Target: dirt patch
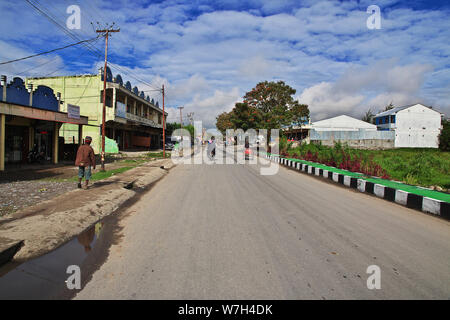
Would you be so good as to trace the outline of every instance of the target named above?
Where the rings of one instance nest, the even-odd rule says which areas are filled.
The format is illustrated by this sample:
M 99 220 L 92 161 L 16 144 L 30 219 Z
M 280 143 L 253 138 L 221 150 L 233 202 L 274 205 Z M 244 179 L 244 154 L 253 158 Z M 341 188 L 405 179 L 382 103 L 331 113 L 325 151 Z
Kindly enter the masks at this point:
M 141 166 L 103 180 L 101 185 L 95 184 L 88 190 L 77 189 L 65 193 L 57 197 L 19 211 L 5 219 L 0 217 L 0 231 L 4 237 L 14 240 L 24 240 L 25 246 L 17 253 L 15 260 L 20 261 L 39 256 L 54 249 L 68 241 L 74 236 L 94 223 L 107 216 L 116 210 L 124 203 L 135 196 L 137 192 L 145 188 L 165 176 L 168 172 L 158 167 L 145 164 Z M 158 160 L 159 164 L 169 168 L 173 166 L 170 160 Z M 129 189 L 124 187 L 133 182 L 133 188 Z
M 59 196 L 73 190 L 77 189 L 76 177 L 78 168 L 72 165 L 73 164 L 52 166 L 48 165 L 27 165 L 4 172 L 0 173 L 0 217 L 5 217 L 9 218 L 15 213 L 25 208 L 30 207 Z M 133 166 L 142 162 L 142 158 L 137 159 L 113 160 L 107 164 L 107 170 L 113 170 L 123 167 L 130 166 L 130 160 Z M 91 185 L 92 189 L 105 185 L 115 183 L 115 181 L 109 181 L 103 180 Z M 23 213 L 18 216 L 23 216 Z
M 72 182 L 57 182 L 36 180 L 34 181 L 19 181 L 7 183 L 0 183 L 0 216 L 4 216 L 15 212 L 27 207 L 35 205 L 43 201 L 48 200 L 68 192 L 77 188 L 76 183 Z

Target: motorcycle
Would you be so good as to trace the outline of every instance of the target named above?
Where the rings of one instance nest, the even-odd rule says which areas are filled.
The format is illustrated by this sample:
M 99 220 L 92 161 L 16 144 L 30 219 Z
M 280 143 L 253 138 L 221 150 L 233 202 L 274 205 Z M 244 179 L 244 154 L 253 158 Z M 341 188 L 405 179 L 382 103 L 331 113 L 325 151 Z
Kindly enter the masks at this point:
M 28 163 L 37 163 L 42 164 L 45 160 L 44 153 L 37 150 L 37 148 L 33 148 L 28 154 L 27 157 Z
M 245 148 L 244 155 L 245 160 L 253 160 L 254 157 L 253 152 L 250 148 Z

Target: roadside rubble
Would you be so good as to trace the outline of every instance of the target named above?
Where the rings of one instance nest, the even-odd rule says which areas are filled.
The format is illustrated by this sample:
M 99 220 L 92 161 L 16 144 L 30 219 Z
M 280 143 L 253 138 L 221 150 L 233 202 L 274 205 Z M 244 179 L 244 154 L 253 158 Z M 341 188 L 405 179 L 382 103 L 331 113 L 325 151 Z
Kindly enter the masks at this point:
M 146 188 L 166 175 L 173 164 L 170 159 L 163 159 L 149 162 L 120 174 L 115 175 L 95 183 L 87 190 L 78 189 L 67 192 L 59 196 L 30 207 L 25 208 L 5 217 L 0 218 L 0 246 L 7 242 L 23 241 L 23 246 L 15 256 L 14 261 L 21 262 L 44 254 L 60 246 L 74 237 L 93 224 L 117 210 L 123 203 L 136 195 L 138 190 Z

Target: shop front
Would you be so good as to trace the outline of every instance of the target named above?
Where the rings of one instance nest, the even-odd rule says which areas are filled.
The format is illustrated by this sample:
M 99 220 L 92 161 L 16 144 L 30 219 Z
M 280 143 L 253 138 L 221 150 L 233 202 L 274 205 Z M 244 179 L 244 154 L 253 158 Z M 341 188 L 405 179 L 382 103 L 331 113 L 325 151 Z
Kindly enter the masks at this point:
M 54 93 L 52 89 L 41 84 L 35 88 L 30 83 L 26 88 L 24 81 L 20 78 L 16 77 L 8 84 L 6 76 L 2 75 L 0 83 L 0 171 L 5 171 L 5 164 L 24 163 L 37 158 L 40 163 L 50 161 L 54 164 L 58 163 L 59 149 L 59 129 L 63 123 L 77 124 L 80 133 L 82 126 L 88 124 L 88 118 L 79 115 L 79 110 L 78 106 L 73 106 L 76 112 L 65 113 L 59 111 L 61 102 L 59 93 Z
M 31 162 L 48 163 L 58 163 L 59 143 L 59 129 L 63 123 L 74 123 L 80 126 L 88 124 L 87 117 L 80 117 L 80 119 L 72 119 L 68 118 L 67 113 L 49 111 L 47 110 L 37 110 L 29 107 L 4 103 L 0 102 L 0 171 L 4 170 L 6 166 L 17 164 L 22 164 Z

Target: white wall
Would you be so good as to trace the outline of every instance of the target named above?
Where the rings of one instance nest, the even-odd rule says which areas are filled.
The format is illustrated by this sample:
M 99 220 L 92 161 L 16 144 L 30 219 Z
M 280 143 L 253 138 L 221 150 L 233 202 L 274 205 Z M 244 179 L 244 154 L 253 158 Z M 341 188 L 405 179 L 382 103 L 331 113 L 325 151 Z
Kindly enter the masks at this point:
M 438 138 L 441 126 L 441 117 L 440 113 L 424 106 L 420 104 L 418 104 L 400 111 L 396 113 L 395 147 L 411 147 L 434 148 L 438 148 L 439 143 Z

